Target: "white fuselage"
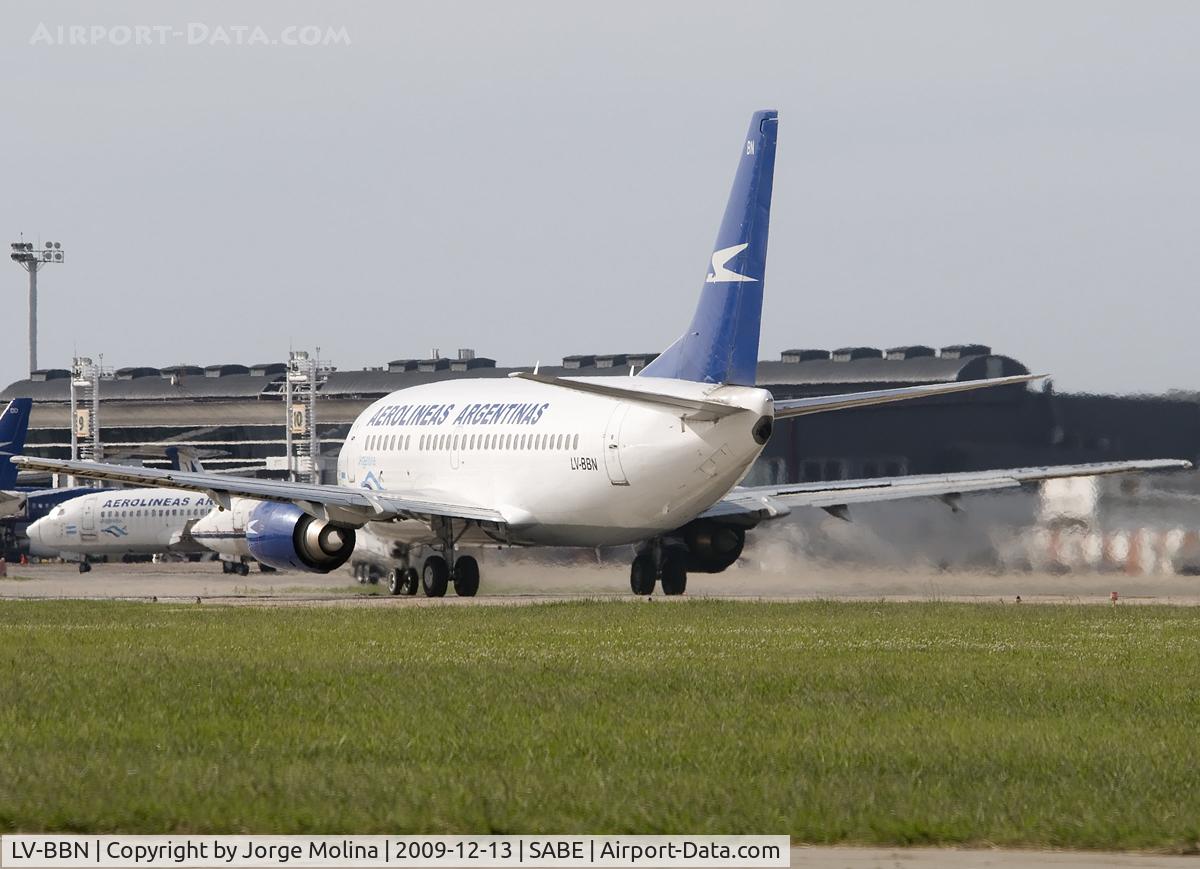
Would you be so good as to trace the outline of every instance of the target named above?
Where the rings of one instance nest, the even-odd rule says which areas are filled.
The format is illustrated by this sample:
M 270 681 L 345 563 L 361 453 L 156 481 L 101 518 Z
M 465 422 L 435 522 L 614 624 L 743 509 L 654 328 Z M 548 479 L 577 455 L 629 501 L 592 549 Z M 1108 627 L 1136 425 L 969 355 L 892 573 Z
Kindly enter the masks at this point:
M 606 377 L 578 379 L 625 389 L 641 389 L 684 398 L 724 402 L 746 410 L 717 420 L 684 419 L 688 411 L 646 402 L 623 400 L 520 379 L 463 379 L 418 386 L 392 393 L 369 406 L 353 424 L 338 460 L 339 485 L 398 491 L 446 501 L 491 506 L 505 516 L 507 543 L 586 546 L 632 543 L 682 526 L 715 503 L 742 479 L 763 448 L 752 432 L 761 418 L 773 414 L 770 392 L 752 387 L 724 386 L 656 378 Z M 372 523 L 374 531 L 402 538 L 419 523 Z
M 35 554 L 63 553 L 92 556 L 204 551 L 190 537 L 187 529 L 215 506 L 207 496 L 193 491 L 155 488 L 97 492 L 71 499 L 54 508 L 50 514 L 31 524 L 27 532 Z

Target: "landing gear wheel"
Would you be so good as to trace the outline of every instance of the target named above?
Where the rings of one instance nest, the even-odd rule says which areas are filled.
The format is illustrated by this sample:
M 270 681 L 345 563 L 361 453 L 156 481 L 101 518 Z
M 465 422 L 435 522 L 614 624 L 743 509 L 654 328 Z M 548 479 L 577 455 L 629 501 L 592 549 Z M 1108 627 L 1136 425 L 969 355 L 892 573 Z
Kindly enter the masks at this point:
M 273 573 L 277 572 L 277 569 L 269 565 L 260 562 L 259 567 L 260 573 Z
M 412 596 L 416 594 L 420 586 L 420 576 L 417 570 L 412 567 L 403 568 L 400 590 L 400 594 L 406 596 Z
M 378 585 L 381 577 L 380 573 L 375 567 L 367 566 L 367 583 L 374 585 Z
M 402 568 L 392 568 L 387 575 L 387 589 L 391 595 L 399 595 L 403 593 L 405 570 Z
M 363 564 L 355 564 L 353 567 L 353 576 L 359 584 L 365 584 L 367 580 L 367 567 Z
M 679 556 L 667 556 L 662 561 L 660 578 L 662 590 L 665 595 L 672 596 L 682 595 L 686 591 L 687 575 L 684 561 Z
M 474 597 L 478 591 L 480 580 L 480 573 L 477 561 L 473 556 L 461 556 L 456 560 L 453 571 L 455 591 L 458 596 L 467 597 Z
M 437 554 L 427 558 L 424 564 L 422 574 L 422 584 L 425 595 L 431 598 L 442 597 L 447 593 L 449 582 L 449 568 L 445 559 Z
M 643 553 L 634 558 L 631 569 L 631 590 L 635 595 L 646 596 L 653 594 L 656 581 L 656 571 L 652 556 L 648 553 Z
M 86 561 L 80 561 L 78 570 L 80 574 L 86 573 L 91 571 L 91 565 Z

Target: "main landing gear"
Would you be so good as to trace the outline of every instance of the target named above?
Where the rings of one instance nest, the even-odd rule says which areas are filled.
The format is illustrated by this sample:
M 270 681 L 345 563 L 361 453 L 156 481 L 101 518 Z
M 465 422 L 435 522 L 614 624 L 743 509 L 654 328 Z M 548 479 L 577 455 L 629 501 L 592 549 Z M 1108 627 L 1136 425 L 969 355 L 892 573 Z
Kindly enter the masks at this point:
M 420 572 L 412 565 L 407 548 L 402 552 L 394 552 L 392 556 L 403 559 L 403 566 L 394 568 L 388 573 L 387 584 L 389 592 L 394 595 L 414 596 L 420 588 L 427 597 L 436 598 L 446 596 L 452 582 L 456 595 L 470 598 L 477 594 L 480 583 L 480 570 L 478 562 L 474 557 L 467 555 L 456 556 L 455 547 L 457 540 L 451 523 L 445 521 L 439 529 L 441 553 L 429 555 L 423 562 Z
M 654 591 L 656 583 L 660 583 L 664 595 L 675 596 L 684 594 L 687 584 L 686 553 L 672 548 L 665 548 L 656 540 L 655 544 L 639 553 L 632 562 L 630 585 L 634 594 L 641 596 L 650 596 Z
M 471 556 L 457 556 L 451 569 L 447 559 L 441 555 L 431 555 L 424 562 L 421 579 L 422 588 L 427 597 L 443 597 L 447 592 L 452 581 L 457 596 L 472 597 L 476 595 L 480 582 L 480 571 L 477 560 Z

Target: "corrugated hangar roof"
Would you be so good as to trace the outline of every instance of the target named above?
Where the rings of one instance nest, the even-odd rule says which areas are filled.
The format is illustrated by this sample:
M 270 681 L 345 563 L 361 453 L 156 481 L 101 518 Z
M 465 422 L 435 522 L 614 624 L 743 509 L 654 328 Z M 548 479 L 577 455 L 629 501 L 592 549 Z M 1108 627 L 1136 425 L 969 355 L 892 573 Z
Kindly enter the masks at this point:
M 941 355 L 932 355 L 932 348 L 916 347 L 893 348 L 887 351 L 861 352 L 872 348 L 846 348 L 835 352 L 799 350 L 785 352 L 783 359 L 803 357 L 803 361 L 760 361 L 757 370 L 757 382 L 763 386 L 784 385 L 801 386 L 915 384 L 958 381 L 1027 374 L 1029 369 L 1012 357 L 990 354 L 990 348 L 982 347 L 963 353 L 964 346 L 957 345 L 942 350 Z
M 282 374 L 259 376 L 237 373 L 219 376 L 143 373 L 152 369 L 140 368 L 120 369 L 125 372 L 144 372 L 134 376 L 117 376 L 115 380 L 103 380 L 100 390 L 101 400 L 154 400 L 158 401 L 193 400 L 250 399 L 259 397 L 270 383 L 282 379 Z M 9 385 L 0 395 L 0 402 L 17 397 L 30 397 L 36 402 L 68 402 L 70 398 L 70 375 L 62 377 L 23 379 Z
M 803 349 L 785 350 L 779 360 L 761 360 L 756 373 L 759 385 L 825 389 L 966 380 L 1029 373 L 1026 367 L 1011 357 L 993 354 L 985 345 L 951 345 L 938 351 L 923 345 L 908 345 L 885 350 L 867 347 L 846 347 L 831 351 Z M 280 363 L 247 365 L 174 366 L 162 369 L 134 366 L 121 369 L 115 379 L 103 381 L 100 398 L 105 401 L 248 400 L 281 395 L 285 366 Z M 320 393 L 329 398 L 360 399 L 377 397 L 399 389 L 447 379 L 505 377 L 511 372 L 532 367 L 499 368 L 491 358 L 475 357 L 468 359 L 401 359 L 373 369 L 332 371 Z M 560 366 L 540 366 L 541 373 L 559 376 L 627 375 L 631 366 L 640 369 L 657 355 L 652 353 L 568 355 Z M 70 393 L 69 371 L 50 369 L 13 383 L 0 392 L 0 401 L 26 396 L 37 402 L 68 402 Z

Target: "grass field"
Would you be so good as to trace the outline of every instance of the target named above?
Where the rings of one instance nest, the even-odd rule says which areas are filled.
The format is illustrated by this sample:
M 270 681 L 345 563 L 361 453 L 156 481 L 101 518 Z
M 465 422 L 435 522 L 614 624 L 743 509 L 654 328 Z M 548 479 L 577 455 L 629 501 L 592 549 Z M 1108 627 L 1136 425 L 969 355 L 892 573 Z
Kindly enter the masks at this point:
M 0 607 L 0 830 L 283 832 L 785 832 L 804 842 L 973 843 L 1194 850 L 1200 842 L 1200 608 L 925 604 L 575 603 L 515 607 L 257 608 L 81 602 L 1 602 Z

